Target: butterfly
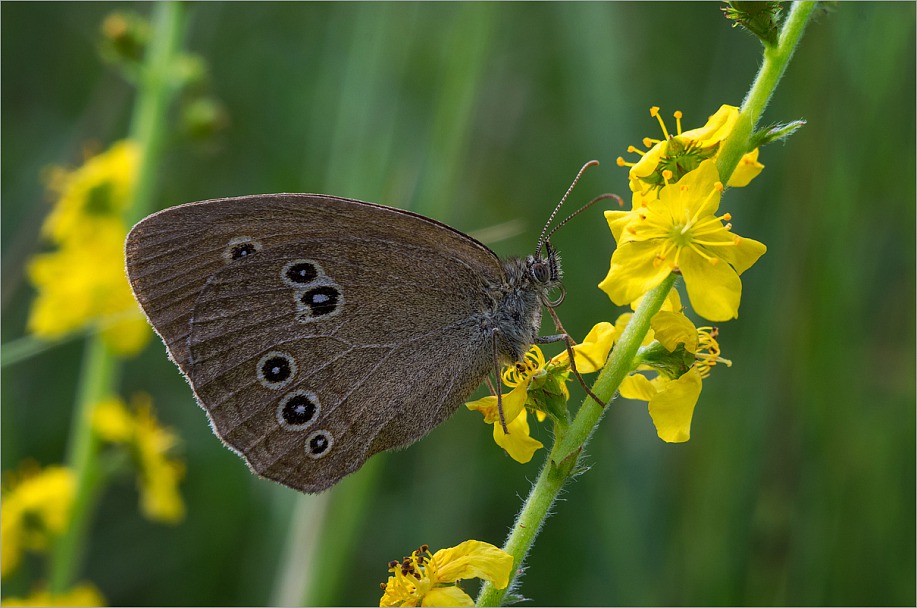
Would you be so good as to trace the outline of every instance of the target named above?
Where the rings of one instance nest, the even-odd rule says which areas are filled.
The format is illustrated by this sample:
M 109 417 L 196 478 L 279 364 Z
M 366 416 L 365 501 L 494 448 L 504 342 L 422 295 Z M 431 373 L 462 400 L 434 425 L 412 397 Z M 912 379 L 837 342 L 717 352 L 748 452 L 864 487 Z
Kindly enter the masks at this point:
M 340 197 L 314 194 L 267 194 L 195 202 L 163 210 L 142 220 L 130 231 L 125 244 L 127 273 L 134 295 L 209 417 L 214 432 L 259 475 L 304 492 L 320 492 L 356 470 L 374 453 L 410 446 L 452 414 L 493 370 L 520 361 L 539 336 L 543 306 L 555 307 L 562 298 L 550 299 L 554 289 L 562 289 L 560 262 L 543 232 L 534 256 L 502 259 L 475 239 L 430 218 L 407 211 Z

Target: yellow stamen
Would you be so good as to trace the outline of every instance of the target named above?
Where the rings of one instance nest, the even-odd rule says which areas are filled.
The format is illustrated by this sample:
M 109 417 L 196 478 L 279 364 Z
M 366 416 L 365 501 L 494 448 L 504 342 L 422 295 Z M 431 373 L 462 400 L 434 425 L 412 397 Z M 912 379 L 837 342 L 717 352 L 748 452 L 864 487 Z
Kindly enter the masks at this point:
M 661 142 L 661 140 L 655 139 L 648 137 L 644 137 L 642 141 L 643 144 L 648 148 L 650 148 L 655 145 Z
M 700 327 L 698 330 L 698 348 L 695 354 L 697 361 L 696 365 L 702 378 L 709 376 L 712 368 L 719 363 L 725 364 L 728 368 L 733 364 L 730 360 L 722 358 L 720 347 L 717 341 L 718 333 L 718 327 Z
M 514 388 L 525 381 L 545 365 L 546 361 L 544 356 L 539 347 L 533 345 L 531 349 L 526 353 L 523 361 L 518 362 L 514 365 L 507 366 L 501 374 L 504 385 Z
M 719 262 L 719 258 L 706 254 L 696 243 L 692 242 L 689 247 L 706 261 L 712 265 L 717 265 Z
M 621 156 L 617 157 L 616 162 L 619 167 L 629 166 L 633 166 L 637 163 L 626 162 Z
M 633 145 L 629 145 L 627 149 L 628 153 L 636 153 L 642 156 L 646 154 L 646 152 L 638 149 L 634 146 Z
M 669 139 L 671 137 L 668 132 L 666 128 L 665 124 L 659 113 L 659 107 L 654 106 L 650 110 L 651 116 L 655 117 L 659 123 L 665 137 L 665 139 Z
M 674 112 L 674 116 L 676 120 L 677 130 L 677 134 L 680 135 L 682 134 L 682 127 L 681 123 L 682 113 L 680 110 Z
M 669 183 L 673 176 L 673 172 L 670 170 L 666 169 L 662 171 L 662 175 L 666 185 L 669 185 Z
M 700 214 L 702 210 L 706 209 L 710 200 L 715 196 L 719 195 L 721 191 L 715 187 L 708 195 L 704 200 L 703 203 L 697 206 L 694 217 L 692 219 L 692 223 L 697 221 Z

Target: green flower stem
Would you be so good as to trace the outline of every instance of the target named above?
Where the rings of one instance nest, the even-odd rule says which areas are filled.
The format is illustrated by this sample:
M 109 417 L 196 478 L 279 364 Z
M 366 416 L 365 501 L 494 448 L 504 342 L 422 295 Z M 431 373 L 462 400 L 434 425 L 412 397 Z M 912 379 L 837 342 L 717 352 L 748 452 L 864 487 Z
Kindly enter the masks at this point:
M 476 606 L 498 606 L 512 583 L 548 513 L 550 508 L 566 481 L 575 474 L 580 453 L 606 410 L 588 396 L 572 423 L 554 446 L 516 521 L 503 549 L 514 557 L 509 586 L 505 589 L 497 589 L 489 581 L 483 585 L 477 600 Z M 650 320 L 660 309 L 678 275 L 671 274 L 644 297 L 614 348 L 609 359 L 592 388 L 593 393 L 609 404 L 624 378 L 633 371 L 635 356 L 650 327 Z
M 83 360 L 80 382 L 68 449 L 67 463 L 76 476 L 76 492 L 70 516 L 70 524 L 55 544 L 52 555 L 50 575 L 50 589 L 52 593 L 63 593 L 72 586 L 79 563 L 91 512 L 97 496 L 101 478 L 98 459 L 99 443 L 91 427 L 91 418 L 94 405 L 100 400 L 110 395 L 119 375 L 120 369 L 119 361 L 110 351 L 99 334 L 88 339 Z
M 176 59 L 180 53 L 184 27 L 186 6 L 179 2 L 154 3 L 152 25 L 155 34 L 146 53 L 145 61 L 138 84 L 139 88 L 130 129 L 130 138 L 139 146 L 141 160 L 137 178 L 135 198 L 125 217 L 131 226 L 154 210 L 153 201 L 155 190 L 155 184 L 166 126 L 167 110 L 181 83 L 175 71 Z
M 99 464 L 99 443 L 92 430 L 91 421 L 92 410 L 96 403 L 114 394 L 119 379 L 120 359 L 108 349 L 100 334 L 88 337 L 69 442 L 67 464 L 76 474 L 77 487 L 69 527 L 55 543 L 50 566 L 50 590 L 61 594 L 74 584 L 94 503 L 102 484 L 103 477 Z M 131 136 L 142 149 L 137 185 L 129 214 L 141 217 L 147 213 L 153 193 L 155 172 L 158 167 L 166 111 L 175 89 L 171 84 L 170 71 L 177 53 L 184 10 L 180 3 L 157 3 L 154 8 L 154 36 L 146 56 L 143 76 L 134 109 Z
M 644 296 L 622 334 L 615 344 L 608 361 L 592 387 L 593 392 L 607 404 L 610 404 L 624 378 L 633 371 L 636 355 L 650 327 L 650 320 L 660 309 L 676 280 L 678 275 L 672 273 Z M 584 401 L 566 435 L 554 449 L 556 459 L 562 460 L 579 450 L 585 445 L 607 408 L 602 407 L 588 396 Z
M 763 59 L 760 69 L 741 107 L 738 121 L 732 132 L 723 144 L 718 156 L 717 166 L 722 183 L 726 183 L 740 161 L 742 156 L 749 151 L 750 138 L 761 117 L 801 38 L 812 13 L 816 8 L 817 2 L 794 2 L 784 22 L 776 46 L 765 45 Z
M 553 503 L 564 484 L 576 471 L 576 461 L 606 410 L 588 396 L 565 434 L 557 434 L 557 441 L 522 509 L 504 547 L 515 559 L 509 589 Z M 765 46 L 764 61 L 742 106 L 738 123 L 719 153 L 718 168 L 722 181 L 726 183 L 748 149 L 751 135 L 788 64 L 797 46 L 815 6 L 815 2 L 795 2 L 785 20 L 776 46 Z M 672 273 L 659 285 L 646 294 L 614 348 L 609 359 L 592 388 L 597 397 L 609 403 L 625 377 L 633 371 L 637 352 L 650 327 L 650 321 L 660 308 L 678 276 Z M 477 606 L 498 606 L 503 599 L 507 589 L 499 590 L 487 581 L 483 586 L 477 602 Z

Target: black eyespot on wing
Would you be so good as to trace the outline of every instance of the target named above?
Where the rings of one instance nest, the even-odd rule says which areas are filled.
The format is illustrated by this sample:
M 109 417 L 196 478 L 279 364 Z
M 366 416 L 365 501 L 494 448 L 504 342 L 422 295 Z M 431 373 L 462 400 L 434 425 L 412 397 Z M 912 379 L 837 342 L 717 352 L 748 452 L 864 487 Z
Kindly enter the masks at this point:
M 267 388 L 274 390 L 280 389 L 290 383 L 296 373 L 297 369 L 295 361 L 293 357 L 287 353 L 279 351 L 272 351 L 262 356 L 257 365 L 257 376 L 260 383 Z
M 321 408 L 317 395 L 309 391 L 299 390 L 286 395 L 280 402 L 276 413 L 278 422 L 285 430 L 299 431 L 309 427 L 319 416 Z
M 319 430 L 310 435 L 306 442 L 306 453 L 312 458 L 317 459 L 322 457 L 329 452 L 333 444 L 333 436 L 327 431 L 323 430 Z
M 262 249 L 260 242 L 250 237 L 244 236 L 231 238 L 223 254 L 223 258 L 226 263 L 230 263 L 250 257 Z
M 281 272 L 281 279 L 288 285 L 295 288 L 303 288 L 320 277 L 324 276 L 324 272 L 319 264 L 313 260 L 299 259 L 287 263 L 283 268 Z
M 340 293 L 335 286 L 323 285 L 309 290 L 303 293 L 300 299 L 302 303 L 310 308 L 312 317 L 322 316 L 334 312 L 338 305 L 340 298 Z
M 249 256 L 256 252 L 255 244 L 249 243 L 242 243 L 237 245 L 233 246 L 231 253 L 231 258 L 235 260 Z

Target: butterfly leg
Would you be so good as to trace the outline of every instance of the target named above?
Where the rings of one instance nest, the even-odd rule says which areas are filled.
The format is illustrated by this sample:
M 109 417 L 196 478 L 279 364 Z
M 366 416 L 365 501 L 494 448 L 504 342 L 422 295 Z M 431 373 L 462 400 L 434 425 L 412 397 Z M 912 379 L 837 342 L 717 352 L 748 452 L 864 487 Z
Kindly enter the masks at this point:
M 506 434 L 509 434 L 506 423 L 502 403 L 502 396 L 500 388 L 500 368 L 497 350 L 497 334 L 500 330 L 495 328 L 492 332 L 492 347 L 495 379 L 497 387 L 496 393 L 497 399 L 497 404 L 501 427 Z
M 563 333 L 549 336 L 542 336 L 537 338 L 535 342 L 542 343 L 551 343 L 561 341 L 565 343 L 566 349 L 570 360 L 571 370 L 587 394 L 603 408 L 606 406 L 606 403 L 596 396 L 592 390 L 587 385 L 576 367 L 574 352 L 571 347 L 576 344 L 563 327 L 553 308 L 547 307 L 555 323 L 555 328 Z

